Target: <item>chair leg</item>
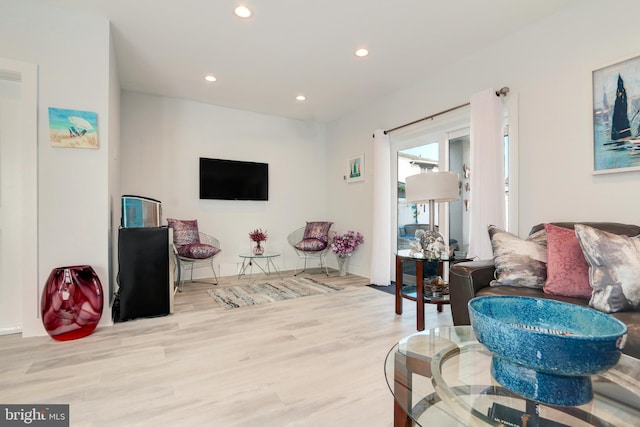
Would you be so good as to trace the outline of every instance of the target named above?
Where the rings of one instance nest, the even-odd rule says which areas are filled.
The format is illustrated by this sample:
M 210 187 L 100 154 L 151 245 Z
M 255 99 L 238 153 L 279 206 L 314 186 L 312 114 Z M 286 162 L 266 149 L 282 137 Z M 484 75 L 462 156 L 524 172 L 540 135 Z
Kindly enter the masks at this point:
M 328 267 L 326 260 L 326 254 L 325 256 L 324 254 L 320 256 L 321 268 L 322 268 L 324 264 L 324 266 L 325 272 L 327 276 L 329 276 Z
M 305 263 L 302 271 L 298 272 L 298 266 L 301 258 L 302 258 L 299 254 L 296 263 L 296 265 L 294 269 L 294 276 L 297 276 L 297 274 L 302 273 L 306 270 L 306 258 L 303 259 L 305 259 Z
M 299 263 L 300 259 L 299 255 L 296 261 L 296 264 L 294 268 L 294 272 L 293 276 L 295 277 L 297 274 L 297 270 Z
M 178 269 L 178 286 L 177 288 L 178 292 L 182 292 L 184 283 L 184 279 L 185 267 L 180 259 L 177 259 Z
M 306 271 L 308 257 L 304 256 L 305 257 L 299 256 L 294 271 L 294 276 L 295 276 Z M 327 276 L 329 276 L 328 265 L 326 261 L 326 254 L 322 254 L 324 255 L 320 255 L 316 258 L 318 258 L 320 262 L 320 270 L 324 269 Z M 302 257 L 304 259 L 304 263 L 303 268 L 302 270 L 298 272 L 298 268 L 299 262 Z
M 194 264 L 191 262 L 187 262 L 183 265 L 183 273 L 187 273 L 184 270 L 189 269 L 190 271 L 190 282 L 193 282 L 193 276 Z M 181 290 L 182 292 L 182 288 L 186 280 L 183 278 L 181 281 Z
M 174 294 L 175 296 L 175 293 L 181 291 L 180 287 L 181 271 L 180 265 L 180 261 L 176 255 L 175 259 L 174 272 L 175 273 Z
M 303 268 L 299 273 L 294 274 L 295 277 L 298 274 L 304 273 L 306 271 L 307 265 L 307 257 L 305 256 L 303 257 L 304 261 Z
M 213 257 L 211 260 L 211 267 L 214 275 L 214 279 L 215 279 L 214 285 L 218 285 L 218 280 L 217 275 L 215 271 L 215 268 L 213 262 Z

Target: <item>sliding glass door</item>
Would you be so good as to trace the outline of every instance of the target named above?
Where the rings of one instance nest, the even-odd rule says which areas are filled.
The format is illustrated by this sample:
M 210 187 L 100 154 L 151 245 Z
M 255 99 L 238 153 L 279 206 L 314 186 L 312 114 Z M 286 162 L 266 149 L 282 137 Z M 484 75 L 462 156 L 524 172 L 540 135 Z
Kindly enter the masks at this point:
M 392 176 L 394 180 L 393 203 L 395 207 L 395 215 L 394 220 L 397 239 L 393 242 L 395 251 L 410 248 L 410 244 L 415 241 L 415 234 L 417 230 L 428 230 L 430 225 L 429 221 L 430 213 L 428 204 L 412 204 L 407 201 L 405 190 L 406 177 L 429 171 L 460 171 L 450 169 L 450 145 L 453 138 L 459 139 L 466 135 L 468 156 L 468 119 L 458 121 L 440 129 L 416 128 L 413 132 L 396 135 L 392 135 L 390 139 L 392 158 Z M 456 218 L 463 216 L 462 210 L 463 202 L 435 204 L 434 225 L 450 244 L 455 244 L 459 241 L 468 240 L 468 230 L 463 229 L 462 220 L 450 218 L 450 211 L 457 212 Z M 413 263 L 405 263 L 405 280 L 410 283 L 415 281 L 414 272 L 411 268 Z M 450 237 L 450 224 L 455 224 L 455 238 Z M 463 161 L 461 157 L 456 157 L 456 161 Z
M 451 136 L 448 142 L 449 162 L 449 170 L 459 174 L 459 183 L 460 199 L 448 203 L 449 212 L 449 237 L 452 252 L 456 252 L 460 255 L 466 254 L 468 249 L 469 241 L 470 209 L 471 205 L 470 194 L 470 138 L 468 129 L 465 129 Z
M 427 230 L 429 227 L 429 217 L 430 213 L 428 204 L 412 204 L 407 201 L 405 189 L 406 177 L 421 173 L 427 170 L 439 170 L 439 141 L 436 140 L 414 147 L 397 151 L 397 197 L 396 202 L 398 231 L 396 244 L 398 249 L 409 249 L 409 243 L 414 240 L 415 232 L 419 229 Z M 438 216 L 436 211 L 436 224 Z
M 426 120 L 399 130 L 395 130 L 389 134 L 391 153 L 391 172 L 390 176 L 392 192 L 391 202 L 393 215 L 392 222 L 394 228 L 391 232 L 397 237 L 392 240 L 393 251 L 407 249 L 414 239 L 415 231 L 421 227 L 428 226 L 429 208 L 427 204 L 411 204 L 406 200 L 405 187 L 406 177 L 427 170 L 450 171 L 459 173 L 460 197 L 457 201 L 436 205 L 435 222 L 440 232 L 455 250 L 462 254 L 466 253 L 469 247 L 470 219 L 474 205 L 479 206 L 481 201 L 471 199 L 471 173 L 470 108 L 464 107 L 430 120 Z M 505 99 L 504 132 L 504 171 L 504 198 L 507 230 L 518 233 L 518 93 L 511 93 Z M 482 150 L 482 143 L 474 142 L 474 149 Z

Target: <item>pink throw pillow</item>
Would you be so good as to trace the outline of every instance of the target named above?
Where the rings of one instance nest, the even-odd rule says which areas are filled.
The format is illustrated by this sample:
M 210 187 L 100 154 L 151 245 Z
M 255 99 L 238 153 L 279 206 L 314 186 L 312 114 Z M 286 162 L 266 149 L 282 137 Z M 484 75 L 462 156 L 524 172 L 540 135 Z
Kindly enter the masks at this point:
M 577 238 L 574 230 L 545 223 L 545 229 L 547 236 L 548 259 L 547 264 L 547 278 L 543 288 L 545 293 L 550 294 L 587 299 L 591 298 L 592 290 L 589 280 L 589 267 Z
M 189 244 L 200 243 L 197 220 L 180 220 L 169 218 L 167 220 L 169 227 L 173 228 L 173 241 L 177 248 Z
M 331 227 L 333 223 L 325 221 L 317 221 L 313 222 L 307 222 L 304 234 L 303 239 L 308 239 L 313 238 L 322 240 L 324 242 L 328 242 L 329 238 L 328 234 Z
M 207 244 L 197 243 L 187 244 L 182 246 L 177 249 L 178 253 L 180 256 L 192 259 L 207 259 L 212 257 L 219 253 L 220 249 L 213 246 Z
M 294 245 L 296 249 L 307 252 L 316 252 L 324 250 L 327 247 L 328 243 L 322 240 L 315 238 L 307 238 L 298 243 Z

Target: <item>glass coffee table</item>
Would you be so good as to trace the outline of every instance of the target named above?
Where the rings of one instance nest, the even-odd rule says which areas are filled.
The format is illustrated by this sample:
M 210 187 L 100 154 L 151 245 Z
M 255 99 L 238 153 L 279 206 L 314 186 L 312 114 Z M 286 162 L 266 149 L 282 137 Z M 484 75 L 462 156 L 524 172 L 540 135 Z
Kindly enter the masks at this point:
M 283 279 L 280 271 L 274 263 L 273 259 L 278 257 L 282 254 L 274 252 L 264 252 L 263 254 L 259 255 L 251 253 L 243 253 L 239 255 L 243 260 L 238 277 L 239 278 L 248 273 L 250 280 L 253 275 L 253 266 L 255 265 L 263 273 L 268 276 L 273 272 L 277 273 L 281 281 Z M 256 281 L 259 276 L 259 272 L 253 279 L 252 283 Z
M 492 378 L 490 370 L 492 354 L 477 341 L 470 326 L 458 326 L 427 330 L 405 337 L 389 351 L 385 363 L 385 375 L 388 386 L 394 396 L 394 427 L 411 425 L 412 421 L 421 426 L 541 426 L 553 427 L 568 426 L 598 426 L 603 427 L 640 426 L 640 360 L 623 354 L 615 367 L 603 373 L 592 376 L 594 396 L 592 401 L 584 405 L 572 407 L 563 407 L 536 403 L 515 394 L 503 387 Z

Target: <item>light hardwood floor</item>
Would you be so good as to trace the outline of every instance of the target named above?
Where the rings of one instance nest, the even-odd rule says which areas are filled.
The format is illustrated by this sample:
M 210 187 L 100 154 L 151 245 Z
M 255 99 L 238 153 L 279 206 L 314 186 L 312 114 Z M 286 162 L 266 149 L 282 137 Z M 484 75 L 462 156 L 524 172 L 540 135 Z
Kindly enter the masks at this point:
M 352 275 L 339 278 L 334 270 L 328 277 L 316 269 L 303 276 L 344 287 L 344 291 L 225 311 L 206 294 L 209 284 L 186 283 L 183 292 L 176 295 L 174 314 L 165 317 L 140 319 L 99 328 L 90 336 L 75 341 L 59 342 L 47 337 L 23 339 L 20 335 L 0 336 L 0 403 L 70 403 L 71 426 L 251 426 L 270 427 L 310 426 L 327 427 L 351 426 L 392 427 L 393 399 L 384 379 L 384 362 L 387 352 L 400 338 L 415 332 L 415 303 L 405 300 L 403 316 L 394 314 L 394 295 L 366 287 L 368 279 Z M 426 305 L 426 328 L 451 325 L 450 309 L 445 305 L 443 313 L 436 313 L 436 305 Z M 247 283 L 247 279 L 223 277 L 219 286 Z

